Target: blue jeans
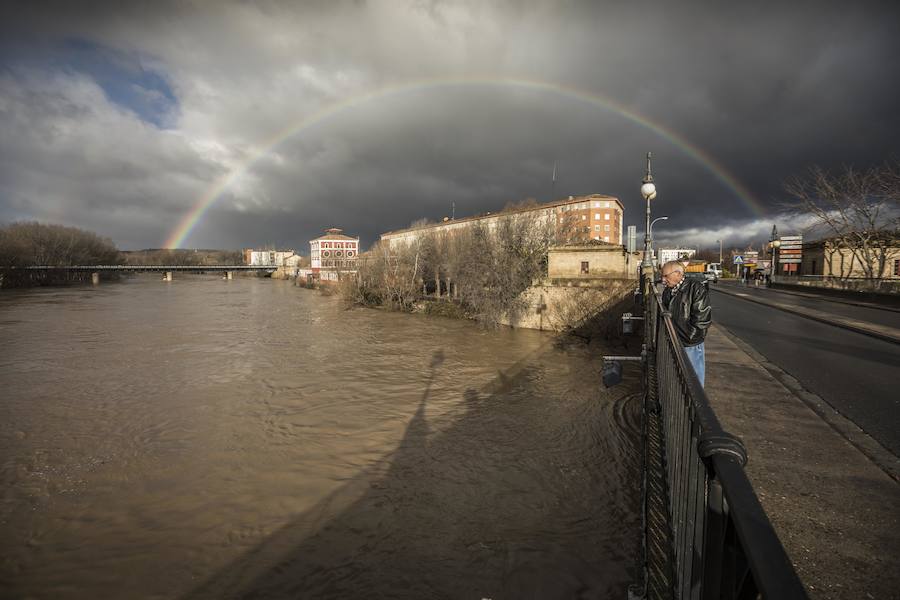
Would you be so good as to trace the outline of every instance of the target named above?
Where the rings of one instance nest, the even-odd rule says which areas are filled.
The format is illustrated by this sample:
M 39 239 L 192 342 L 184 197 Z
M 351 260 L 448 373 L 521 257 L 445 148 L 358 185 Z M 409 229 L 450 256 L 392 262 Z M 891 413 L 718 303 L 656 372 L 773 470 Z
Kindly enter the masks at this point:
M 704 343 L 693 346 L 684 348 L 686 355 L 698 378 L 701 386 L 705 386 L 705 358 Z

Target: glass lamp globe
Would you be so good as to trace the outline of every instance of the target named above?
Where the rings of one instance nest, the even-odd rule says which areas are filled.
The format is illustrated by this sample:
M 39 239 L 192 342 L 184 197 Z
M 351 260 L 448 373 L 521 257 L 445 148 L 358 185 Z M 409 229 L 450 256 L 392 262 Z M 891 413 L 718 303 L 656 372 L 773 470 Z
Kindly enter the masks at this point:
M 656 189 L 655 184 L 651 182 L 648 182 L 641 185 L 641 193 L 644 198 L 648 200 L 653 200 L 656 196 Z

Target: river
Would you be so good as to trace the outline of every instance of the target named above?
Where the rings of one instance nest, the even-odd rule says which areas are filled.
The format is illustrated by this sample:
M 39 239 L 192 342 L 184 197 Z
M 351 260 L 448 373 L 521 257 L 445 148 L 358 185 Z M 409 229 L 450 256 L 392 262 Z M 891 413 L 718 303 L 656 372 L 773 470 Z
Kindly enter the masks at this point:
M 603 390 L 599 382 L 600 356 L 581 342 L 530 330 L 485 330 L 470 322 L 360 308 L 347 310 L 339 299 L 270 279 L 177 275 L 173 283 L 146 274 L 99 286 L 3 291 L 0 295 L 0 476 L 2 480 L 0 596 L 18 598 L 504 598 L 621 598 L 632 579 L 639 542 L 639 401 L 631 384 Z

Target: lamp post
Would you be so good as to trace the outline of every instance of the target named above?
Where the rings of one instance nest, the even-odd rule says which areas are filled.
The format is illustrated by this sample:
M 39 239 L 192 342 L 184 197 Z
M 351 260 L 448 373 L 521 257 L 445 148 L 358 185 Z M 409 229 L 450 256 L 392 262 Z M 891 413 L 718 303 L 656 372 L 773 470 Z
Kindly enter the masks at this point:
M 647 152 L 647 169 L 645 177 L 643 178 L 640 190 L 647 203 L 646 212 L 645 246 L 643 259 L 641 265 L 642 269 L 653 268 L 652 260 L 651 239 L 650 229 L 651 225 L 650 219 L 651 215 L 650 201 L 656 198 L 657 193 L 651 172 L 651 153 Z
M 773 224 L 769 245 L 771 250 L 770 257 L 771 262 L 770 275 L 770 282 L 777 272 L 777 250 L 780 245 L 780 241 L 778 237 L 777 227 Z
M 721 270 L 721 266 L 723 259 L 723 242 L 720 238 L 720 240 L 717 240 L 717 241 L 719 245 L 719 267 Z

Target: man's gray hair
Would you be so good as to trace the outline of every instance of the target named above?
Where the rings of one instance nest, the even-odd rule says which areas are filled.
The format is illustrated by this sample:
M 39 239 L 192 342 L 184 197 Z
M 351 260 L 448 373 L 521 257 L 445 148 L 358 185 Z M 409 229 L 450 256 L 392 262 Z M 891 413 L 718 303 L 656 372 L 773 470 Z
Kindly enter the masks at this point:
M 663 264 L 662 268 L 663 270 L 668 267 L 670 270 L 670 272 L 675 271 L 679 271 L 683 273 L 685 272 L 685 267 L 683 263 L 677 260 L 673 260 L 667 262 Z

